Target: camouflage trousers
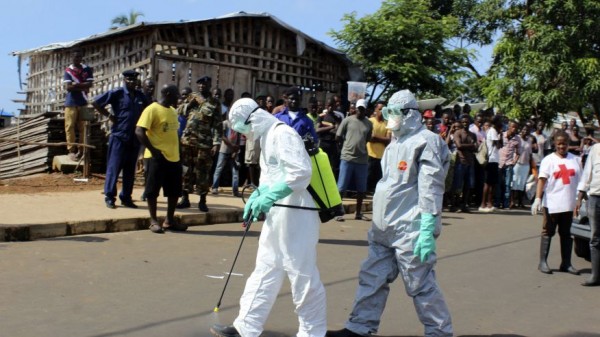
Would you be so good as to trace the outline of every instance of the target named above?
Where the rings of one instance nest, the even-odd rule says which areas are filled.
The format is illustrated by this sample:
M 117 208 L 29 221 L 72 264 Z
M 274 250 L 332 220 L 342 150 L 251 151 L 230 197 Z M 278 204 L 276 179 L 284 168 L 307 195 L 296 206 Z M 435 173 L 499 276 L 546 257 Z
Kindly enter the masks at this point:
M 188 168 L 183 177 L 183 190 L 189 193 L 195 192 L 200 195 L 208 193 L 209 189 L 212 184 L 210 173 L 213 161 L 210 148 L 206 149 L 189 146 L 182 146 L 181 150 L 182 160 L 182 164 Z

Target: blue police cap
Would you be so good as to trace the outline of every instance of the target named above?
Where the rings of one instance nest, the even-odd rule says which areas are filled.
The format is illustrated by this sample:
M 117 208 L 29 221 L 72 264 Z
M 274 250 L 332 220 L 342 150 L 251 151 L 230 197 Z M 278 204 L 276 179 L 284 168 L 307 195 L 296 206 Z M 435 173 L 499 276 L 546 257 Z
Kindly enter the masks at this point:
M 200 78 L 196 81 L 197 84 L 202 83 L 207 83 L 211 82 L 211 77 L 207 76 L 204 76 Z
M 130 78 L 134 78 L 138 76 L 140 74 L 134 70 L 126 70 L 122 72 L 123 77 Z
M 294 94 L 298 96 L 302 96 L 302 92 L 300 88 L 296 86 L 294 86 L 292 87 L 287 89 L 284 93 L 286 96 L 289 96 Z

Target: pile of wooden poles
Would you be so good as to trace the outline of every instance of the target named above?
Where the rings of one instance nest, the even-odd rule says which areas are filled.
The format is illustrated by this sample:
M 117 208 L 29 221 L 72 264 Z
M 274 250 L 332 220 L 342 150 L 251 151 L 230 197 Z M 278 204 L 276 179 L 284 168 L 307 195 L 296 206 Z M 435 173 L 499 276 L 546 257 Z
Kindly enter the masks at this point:
M 19 117 L 16 124 L 11 127 L 0 129 L 0 179 L 12 178 L 50 171 L 54 155 L 67 155 L 63 118 L 57 118 L 58 112 L 47 112 L 40 115 Z M 92 125 L 90 143 L 88 147 L 91 151 L 91 172 L 101 172 L 105 170 L 106 137 L 98 125 Z

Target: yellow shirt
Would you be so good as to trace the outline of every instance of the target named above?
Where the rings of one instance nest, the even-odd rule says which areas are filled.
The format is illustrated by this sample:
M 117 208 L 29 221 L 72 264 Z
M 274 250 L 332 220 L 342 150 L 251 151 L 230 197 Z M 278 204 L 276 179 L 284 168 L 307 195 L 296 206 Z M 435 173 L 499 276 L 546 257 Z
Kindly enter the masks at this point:
M 177 162 L 180 160 L 179 147 L 179 141 L 177 132 L 179 125 L 178 118 L 176 110 L 171 107 L 167 108 L 155 102 L 148 106 L 142 113 L 137 125 L 146 129 L 146 134 L 150 142 L 156 149 L 160 150 L 167 160 L 171 162 Z M 147 148 L 144 154 L 144 158 L 151 158 L 152 154 Z
M 373 130 L 372 135 L 379 137 L 390 137 L 391 133 L 386 127 L 388 122 L 384 120 L 379 122 L 376 117 L 372 117 L 368 119 L 370 120 L 373 126 Z M 382 159 L 383 155 L 386 145 L 382 143 L 376 142 L 368 142 L 367 147 L 368 155 L 373 158 Z

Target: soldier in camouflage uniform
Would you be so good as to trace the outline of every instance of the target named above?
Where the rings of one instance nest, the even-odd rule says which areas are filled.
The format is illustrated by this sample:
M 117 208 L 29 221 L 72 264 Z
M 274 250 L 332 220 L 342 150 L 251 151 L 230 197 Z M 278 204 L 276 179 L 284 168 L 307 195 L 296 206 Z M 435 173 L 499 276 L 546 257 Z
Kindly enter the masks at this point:
M 211 78 L 206 75 L 197 81 L 199 93 L 191 94 L 187 107 L 189 115 L 186 126 L 182 133 L 181 142 L 184 163 L 188 168 L 183 179 L 183 193 L 178 208 L 190 207 L 189 194 L 195 189 L 200 196 L 200 201 L 197 208 L 203 212 L 209 212 L 206 203 L 206 196 L 212 183 L 210 173 L 214 155 L 218 152 L 223 133 L 221 103 L 212 97 L 210 90 L 211 86 Z

